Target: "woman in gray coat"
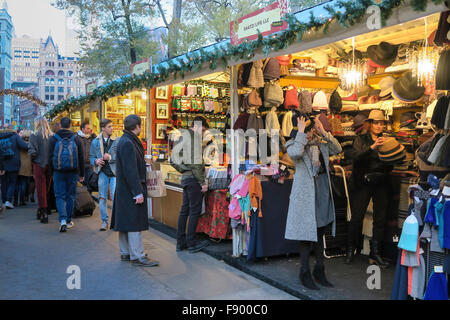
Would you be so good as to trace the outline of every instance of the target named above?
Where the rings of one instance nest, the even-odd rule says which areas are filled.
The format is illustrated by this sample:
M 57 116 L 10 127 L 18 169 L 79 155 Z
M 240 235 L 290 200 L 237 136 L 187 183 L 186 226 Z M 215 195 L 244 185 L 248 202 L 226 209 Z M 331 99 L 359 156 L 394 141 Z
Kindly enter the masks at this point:
M 325 131 L 320 121 L 299 116 L 294 113 L 292 121 L 294 129 L 291 133 L 291 139 L 286 143 L 287 153 L 294 163 L 296 169 L 291 193 L 286 227 L 285 238 L 291 240 L 300 240 L 300 247 L 301 263 L 300 278 L 303 285 L 307 288 L 317 290 L 319 289 L 314 282 L 310 271 L 309 258 L 312 243 L 314 245 L 316 263 L 313 273 L 315 280 L 323 286 L 333 287 L 325 277 L 323 258 L 323 237 L 326 227 L 332 223 L 333 237 L 335 233 L 335 213 L 329 174 L 329 156 L 342 152 L 342 148 L 336 139 L 329 133 Z

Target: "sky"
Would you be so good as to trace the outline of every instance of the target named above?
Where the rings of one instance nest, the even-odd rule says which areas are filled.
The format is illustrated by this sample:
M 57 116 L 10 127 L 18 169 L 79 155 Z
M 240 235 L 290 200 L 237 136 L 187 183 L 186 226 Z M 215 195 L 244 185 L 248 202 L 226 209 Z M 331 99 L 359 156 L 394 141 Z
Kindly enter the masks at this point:
M 65 54 L 64 50 L 65 46 L 65 26 L 66 20 L 65 13 L 51 6 L 51 0 L 6 0 L 8 7 L 8 11 L 12 18 L 16 35 L 19 37 L 25 34 L 33 38 L 41 39 L 42 38 L 46 39 L 50 31 L 54 40 L 59 47 L 63 54 Z M 68 24 L 73 27 L 73 22 L 69 19 Z M 2 5 L 4 0 L 0 0 Z

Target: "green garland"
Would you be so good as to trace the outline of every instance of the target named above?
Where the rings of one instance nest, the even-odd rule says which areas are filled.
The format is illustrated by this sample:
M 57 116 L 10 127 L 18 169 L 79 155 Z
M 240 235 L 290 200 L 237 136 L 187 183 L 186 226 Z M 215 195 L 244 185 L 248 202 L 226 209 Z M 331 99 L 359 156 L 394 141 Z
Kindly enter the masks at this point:
M 379 5 L 371 0 L 338 0 L 331 5 L 329 4 L 323 7 L 329 14 L 329 18 L 317 18 L 312 12 L 308 22 L 299 22 L 293 14 L 288 15 L 283 19 L 288 22 L 289 28 L 273 37 L 264 37 L 259 33 L 257 41 L 245 41 L 238 46 L 224 45 L 215 47 L 213 52 L 207 52 L 202 48 L 196 51 L 186 54 L 187 60 L 182 58 L 175 58 L 167 61 L 168 68 L 158 65 L 158 74 L 147 72 L 141 75 L 133 77 L 128 75 L 106 85 L 96 89 L 89 95 L 65 100 L 58 104 L 44 116 L 48 118 L 53 118 L 58 114 L 64 111 L 72 112 L 99 98 L 105 101 L 112 97 L 125 94 L 137 89 L 157 87 L 161 83 L 165 81 L 172 75 L 175 79 L 179 76 L 183 79 L 186 73 L 199 71 L 203 63 L 209 64 L 211 70 L 217 69 L 219 65 L 227 68 L 231 59 L 237 60 L 251 60 L 259 49 L 266 56 L 272 51 L 278 51 L 286 48 L 293 43 L 301 41 L 305 32 L 312 30 L 318 31 L 322 28 L 325 35 L 331 23 L 335 21 L 347 28 L 360 22 L 366 16 L 366 8 L 371 5 L 378 5 L 381 10 L 382 25 L 385 26 L 386 20 L 390 18 L 394 9 L 400 7 L 406 0 L 383 0 Z M 416 11 L 425 11 L 429 0 L 411 0 L 411 6 Z M 430 0 L 435 4 L 441 4 L 445 0 Z M 335 7 L 341 7 L 340 11 Z

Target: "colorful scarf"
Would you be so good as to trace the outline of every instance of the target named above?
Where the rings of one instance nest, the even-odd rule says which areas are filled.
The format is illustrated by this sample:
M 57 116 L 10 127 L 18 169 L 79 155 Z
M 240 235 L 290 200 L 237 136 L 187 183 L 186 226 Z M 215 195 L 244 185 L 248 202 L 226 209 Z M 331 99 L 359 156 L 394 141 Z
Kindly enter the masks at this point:
M 321 163 L 320 162 L 320 149 L 319 147 L 320 143 L 320 139 L 318 136 L 314 135 L 312 139 L 308 142 L 306 146 L 306 150 L 312 162 L 313 172 L 313 176 L 316 176 L 319 171 Z

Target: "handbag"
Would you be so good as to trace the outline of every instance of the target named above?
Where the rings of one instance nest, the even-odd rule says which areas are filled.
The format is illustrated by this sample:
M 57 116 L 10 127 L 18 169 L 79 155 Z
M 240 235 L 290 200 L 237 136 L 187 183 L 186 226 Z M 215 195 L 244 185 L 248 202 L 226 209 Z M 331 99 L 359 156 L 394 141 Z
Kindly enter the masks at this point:
M 148 197 L 154 198 L 161 197 L 165 197 L 167 194 L 167 192 L 164 180 L 163 180 L 161 171 L 157 170 L 153 171 L 150 165 L 148 168 L 147 166 L 146 177 L 147 193 Z
M 374 186 L 382 183 L 385 182 L 386 176 L 384 173 L 378 172 L 371 172 L 373 173 L 368 173 L 364 174 L 364 181 L 366 185 Z
M 99 174 L 94 171 L 92 171 L 91 175 L 88 177 L 87 184 L 90 190 L 93 191 L 98 192 L 99 190 L 98 186 L 98 182 Z

